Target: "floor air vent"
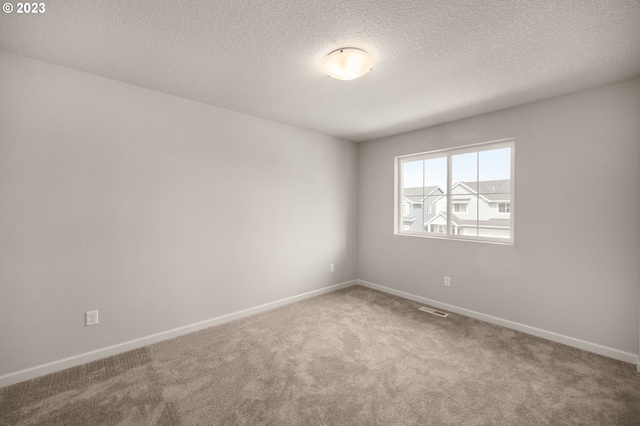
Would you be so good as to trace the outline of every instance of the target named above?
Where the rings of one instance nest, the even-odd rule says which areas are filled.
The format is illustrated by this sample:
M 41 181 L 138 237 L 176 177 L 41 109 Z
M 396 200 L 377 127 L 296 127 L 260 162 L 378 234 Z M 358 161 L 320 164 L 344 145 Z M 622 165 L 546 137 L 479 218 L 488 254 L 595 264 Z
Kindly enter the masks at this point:
M 430 313 L 437 316 L 445 318 L 446 317 L 450 314 L 440 311 L 430 308 L 426 307 L 420 307 L 419 310 Z

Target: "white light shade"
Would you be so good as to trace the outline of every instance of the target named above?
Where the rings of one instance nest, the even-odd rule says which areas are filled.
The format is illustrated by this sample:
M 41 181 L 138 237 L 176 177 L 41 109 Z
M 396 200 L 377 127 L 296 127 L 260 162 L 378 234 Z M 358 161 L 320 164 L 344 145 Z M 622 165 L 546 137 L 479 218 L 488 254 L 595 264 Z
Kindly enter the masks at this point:
M 372 57 L 366 52 L 360 49 L 354 48 L 341 48 L 329 54 L 324 60 L 322 64 L 322 69 L 325 74 L 336 79 L 343 80 L 351 80 L 359 77 L 365 74 L 372 69 L 374 63 Z

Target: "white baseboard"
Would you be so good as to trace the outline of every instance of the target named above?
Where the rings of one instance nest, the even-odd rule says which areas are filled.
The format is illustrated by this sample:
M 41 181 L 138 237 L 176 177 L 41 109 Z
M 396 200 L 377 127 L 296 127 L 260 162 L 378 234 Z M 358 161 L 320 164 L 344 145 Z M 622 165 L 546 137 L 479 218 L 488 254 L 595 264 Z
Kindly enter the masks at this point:
M 0 388 L 83 364 L 115 355 L 207 328 L 239 319 L 309 298 L 358 284 L 373 289 L 480 320 L 512 329 L 588 351 L 636 365 L 640 374 L 640 358 L 635 354 L 626 352 L 552 332 L 503 319 L 401 291 L 358 279 L 342 283 L 272 302 L 200 322 L 88 352 L 37 366 L 0 376 Z
M 507 320 L 445 303 L 412 294 L 358 279 L 358 284 L 369 288 L 421 303 L 469 317 L 515 330 L 556 342 L 629 363 L 637 365 L 637 371 L 640 372 L 640 359 L 638 355 L 582 340 Z
M 356 284 L 357 280 L 353 280 L 268 303 L 211 319 L 166 331 L 81 354 L 48 363 L 0 376 L 0 388 L 90 362 L 119 354 L 155 343 L 239 319 L 289 304 L 323 294 L 351 286 Z

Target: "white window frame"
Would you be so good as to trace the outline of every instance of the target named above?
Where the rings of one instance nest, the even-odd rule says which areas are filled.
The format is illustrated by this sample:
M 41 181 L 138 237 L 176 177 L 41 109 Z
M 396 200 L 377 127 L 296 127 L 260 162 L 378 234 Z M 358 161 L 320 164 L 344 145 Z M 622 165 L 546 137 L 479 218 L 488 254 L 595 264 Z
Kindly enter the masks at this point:
M 469 207 L 469 202 L 464 202 L 456 201 L 451 203 L 453 208 L 453 212 L 456 213 L 460 213 L 464 214 L 468 213 Z M 459 211 L 456 211 L 454 205 L 464 206 L 464 209 Z
M 394 234 L 404 236 L 414 236 L 427 238 L 446 239 L 512 245 L 514 244 L 515 222 L 515 138 L 504 139 L 457 147 L 400 156 L 394 158 Z M 402 192 L 403 184 L 402 167 L 405 162 L 447 157 L 447 187 L 443 196 L 447 198 L 447 212 L 452 212 L 453 197 L 447 195 L 451 194 L 452 180 L 452 156 L 473 152 L 479 152 L 503 148 L 511 148 L 510 169 L 510 190 L 509 213 L 500 213 L 510 216 L 510 238 L 483 236 L 463 235 L 451 233 L 452 225 L 452 214 L 447 214 L 446 234 L 417 231 L 407 231 L 402 228 Z
M 438 224 L 431 224 L 429 225 L 431 229 L 439 229 L 434 231 L 428 231 L 431 232 L 432 234 L 436 234 L 440 235 L 444 234 L 446 229 L 446 225 Z
M 501 214 L 510 214 L 510 202 L 498 202 L 498 213 Z M 504 211 L 500 211 L 501 204 L 505 206 L 505 210 Z

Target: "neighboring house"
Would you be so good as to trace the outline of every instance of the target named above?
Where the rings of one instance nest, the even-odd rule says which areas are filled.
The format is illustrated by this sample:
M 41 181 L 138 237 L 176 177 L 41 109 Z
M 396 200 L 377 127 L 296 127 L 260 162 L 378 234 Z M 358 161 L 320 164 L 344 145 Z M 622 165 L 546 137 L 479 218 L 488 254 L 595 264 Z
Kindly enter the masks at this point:
M 478 182 L 457 182 L 452 185 L 452 197 L 451 201 L 452 217 L 452 233 L 460 235 L 476 235 L 508 238 L 510 234 L 511 222 L 511 193 L 509 180 L 480 181 L 478 188 Z M 447 233 L 447 198 L 443 190 L 439 187 L 404 188 L 402 202 L 403 230 L 437 233 Z
M 451 201 L 452 217 L 452 233 L 460 235 L 476 235 L 494 237 L 509 237 L 511 225 L 511 201 L 510 180 L 494 180 L 490 181 L 480 181 L 478 189 L 478 182 L 457 182 L 453 184 Z M 434 201 L 437 214 L 432 218 L 424 223 L 424 230 L 428 232 L 446 233 L 447 219 L 447 199 L 444 195 Z
M 441 197 L 444 192 L 437 186 L 426 187 L 404 188 L 403 191 L 402 208 L 403 224 L 403 230 L 424 231 L 424 224 L 428 221 L 435 217 L 436 213 L 434 202 Z

